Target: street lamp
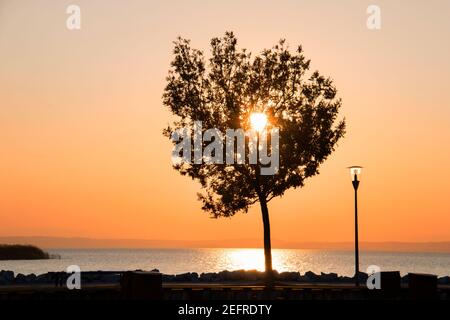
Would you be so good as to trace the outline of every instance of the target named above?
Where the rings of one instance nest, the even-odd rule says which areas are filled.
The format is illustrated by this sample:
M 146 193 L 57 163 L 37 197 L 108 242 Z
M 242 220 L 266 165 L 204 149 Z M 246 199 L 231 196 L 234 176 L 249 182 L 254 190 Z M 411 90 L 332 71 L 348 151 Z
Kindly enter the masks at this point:
M 355 211 L 355 285 L 359 287 L 359 256 L 358 235 L 358 217 L 357 196 L 357 192 L 359 185 L 360 182 L 358 178 L 359 178 L 361 174 L 362 168 L 361 166 L 352 166 L 350 167 L 349 167 L 352 180 L 352 184 L 354 189 L 354 199 Z

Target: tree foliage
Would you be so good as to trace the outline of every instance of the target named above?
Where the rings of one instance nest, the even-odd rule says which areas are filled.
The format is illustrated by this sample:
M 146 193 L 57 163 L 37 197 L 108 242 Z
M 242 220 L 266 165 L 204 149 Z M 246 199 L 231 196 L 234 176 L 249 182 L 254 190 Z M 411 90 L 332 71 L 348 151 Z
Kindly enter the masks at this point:
M 206 59 L 203 51 L 191 48 L 189 40 L 178 38 L 173 51 L 174 55 L 163 96 L 163 102 L 178 119 L 164 130 L 164 134 L 169 137 L 172 131 L 185 127 L 192 127 L 195 121 L 202 121 L 204 128 L 217 128 L 223 132 L 228 128 L 249 128 L 249 115 L 253 112 L 264 112 L 269 115 L 269 125 L 280 128 L 279 159 L 279 169 L 277 174 L 269 176 L 258 176 L 254 165 L 246 164 L 216 164 L 200 165 L 184 163 L 173 165 L 180 173 L 200 182 L 203 190 L 199 197 L 203 204 L 203 209 L 216 217 L 231 216 L 240 211 L 246 212 L 253 203 L 262 201 L 266 203 L 275 197 L 282 196 L 287 189 L 302 187 L 306 178 L 317 175 L 320 166 L 334 150 L 339 139 L 345 134 L 345 120 L 338 120 L 338 112 L 341 106 L 341 100 L 335 96 L 337 91 L 331 79 L 320 75 L 318 71 L 310 72 L 310 61 L 304 57 L 302 47 L 298 47 L 296 51 L 291 52 L 284 39 L 255 56 L 243 49 L 237 48 L 237 40 L 232 32 L 227 32 L 224 37 L 211 39 L 211 57 Z

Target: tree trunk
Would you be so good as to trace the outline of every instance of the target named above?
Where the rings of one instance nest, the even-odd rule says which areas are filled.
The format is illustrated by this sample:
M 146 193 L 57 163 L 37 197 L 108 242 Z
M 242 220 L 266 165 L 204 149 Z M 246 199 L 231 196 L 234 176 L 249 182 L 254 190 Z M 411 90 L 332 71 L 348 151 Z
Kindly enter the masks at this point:
M 264 247 L 265 263 L 265 267 L 266 277 L 268 282 L 272 282 L 273 278 L 272 261 L 271 248 L 270 227 L 269 214 L 266 199 L 261 197 L 260 200 L 261 209 L 263 222 L 264 234 Z

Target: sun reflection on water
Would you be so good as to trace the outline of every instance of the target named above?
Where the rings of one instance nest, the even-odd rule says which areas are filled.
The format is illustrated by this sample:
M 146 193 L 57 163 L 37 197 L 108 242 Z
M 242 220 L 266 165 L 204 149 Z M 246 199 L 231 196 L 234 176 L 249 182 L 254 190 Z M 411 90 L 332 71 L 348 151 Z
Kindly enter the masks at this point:
M 224 250 L 223 255 L 224 262 L 228 265 L 228 270 L 237 270 L 241 269 L 248 270 L 255 270 L 264 271 L 264 267 L 265 263 L 264 258 L 264 249 L 255 249 L 247 248 L 245 249 L 232 249 Z M 286 260 L 283 250 L 272 250 L 272 259 L 273 269 L 277 270 L 281 272 L 286 270 L 286 267 L 283 262 Z

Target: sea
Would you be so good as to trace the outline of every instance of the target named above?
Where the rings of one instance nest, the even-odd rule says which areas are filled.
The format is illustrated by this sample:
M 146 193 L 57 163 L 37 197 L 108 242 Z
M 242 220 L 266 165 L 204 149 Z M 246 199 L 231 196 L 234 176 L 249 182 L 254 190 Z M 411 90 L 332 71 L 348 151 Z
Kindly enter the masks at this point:
M 204 248 L 197 249 L 51 249 L 46 251 L 60 258 L 45 260 L 32 260 L 0 261 L 0 270 L 11 270 L 16 273 L 29 274 L 40 274 L 52 271 L 63 271 L 72 265 L 78 265 L 82 271 L 99 271 L 151 270 L 156 269 L 165 274 L 179 274 L 189 272 L 217 272 L 225 270 L 264 270 L 264 254 L 262 249 Z M 272 249 L 273 266 L 278 272 L 291 271 L 297 271 L 303 274 L 309 270 L 317 274 L 324 273 L 334 273 L 345 276 L 352 276 L 354 272 L 354 253 L 349 251 L 306 250 L 301 249 Z M 410 272 L 435 274 L 439 276 L 445 276 L 450 275 L 450 253 L 370 252 L 360 252 L 360 270 L 366 272 L 368 267 L 374 265 L 379 267 L 381 271 L 400 271 L 403 276 Z

